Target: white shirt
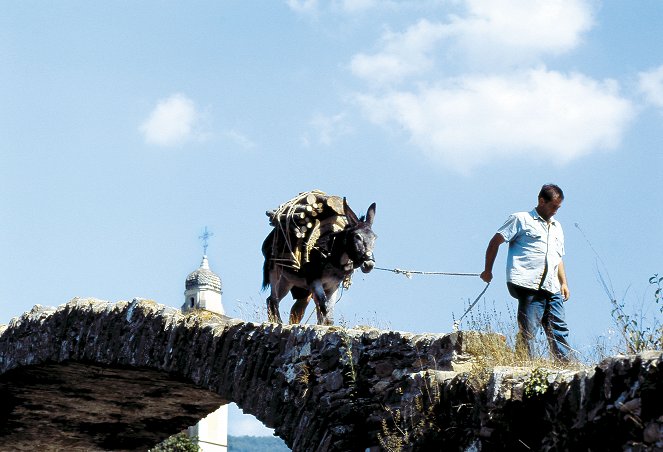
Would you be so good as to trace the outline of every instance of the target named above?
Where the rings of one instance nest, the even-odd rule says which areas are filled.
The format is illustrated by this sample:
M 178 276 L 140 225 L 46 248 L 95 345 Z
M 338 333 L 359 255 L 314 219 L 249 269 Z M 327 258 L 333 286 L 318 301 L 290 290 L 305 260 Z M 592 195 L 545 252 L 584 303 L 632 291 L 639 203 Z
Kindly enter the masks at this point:
M 561 286 L 558 275 L 558 268 L 565 253 L 564 246 L 564 237 L 561 224 L 552 217 L 549 224 L 534 209 L 529 212 L 520 212 L 510 215 L 506 222 L 498 231 L 509 244 L 507 260 L 507 281 L 519 286 L 536 290 L 542 289 L 552 293 L 560 292 Z

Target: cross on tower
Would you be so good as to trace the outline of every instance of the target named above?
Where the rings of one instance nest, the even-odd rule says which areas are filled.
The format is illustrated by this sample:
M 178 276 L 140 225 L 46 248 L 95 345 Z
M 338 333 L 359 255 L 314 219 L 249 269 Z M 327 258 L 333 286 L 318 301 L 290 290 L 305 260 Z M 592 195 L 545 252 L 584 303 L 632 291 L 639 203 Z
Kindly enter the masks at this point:
M 215 235 L 214 234 L 213 232 L 208 231 L 207 226 L 206 226 L 202 235 L 199 236 L 199 239 L 202 240 L 203 244 L 204 254 L 205 256 L 207 254 L 208 242 L 211 237 Z

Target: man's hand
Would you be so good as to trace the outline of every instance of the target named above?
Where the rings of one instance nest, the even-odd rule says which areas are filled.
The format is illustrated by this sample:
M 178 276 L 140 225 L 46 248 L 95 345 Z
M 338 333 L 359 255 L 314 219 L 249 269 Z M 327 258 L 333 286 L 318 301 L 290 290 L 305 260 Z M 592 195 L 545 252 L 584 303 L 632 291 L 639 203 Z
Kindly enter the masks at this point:
M 563 261 L 560 261 L 558 268 L 558 276 L 560 283 L 561 287 L 560 291 L 563 297 L 564 301 L 567 301 L 570 297 L 570 293 L 567 282 L 564 263 Z
M 484 282 L 489 283 L 492 281 L 493 277 L 493 275 L 491 271 L 487 271 L 487 270 L 481 273 L 480 277 Z
M 562 284 L 561 287 L 561 293 L 565 302 L 566 301 L 570 298 L 570 292 L 567 284 Z

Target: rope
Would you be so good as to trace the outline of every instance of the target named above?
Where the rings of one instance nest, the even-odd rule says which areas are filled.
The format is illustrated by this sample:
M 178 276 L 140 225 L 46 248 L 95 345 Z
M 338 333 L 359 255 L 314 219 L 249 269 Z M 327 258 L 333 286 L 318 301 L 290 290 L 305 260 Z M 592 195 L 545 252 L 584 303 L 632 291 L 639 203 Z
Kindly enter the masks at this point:
M 469 276 L 474 277 L 481 275 L 478 273 L 470 273 L 448 272 L 432 272 L 428 271 L 406 270 L 400 269 L 398 268 L 390 269 L 378 267 L 373 268 L 377 270 L 387 271 L 399 274 L 404 274 L 407 278 L 411 279 L 413 274 L 430 275 L 458 276 Z
M 394 269 L 389 269 L 378 267 L 374 267 L 374 269 L 385 271 L 389 271 L 398 274 L 402 274 L 411 279 L 413 274 L 430 275 L 457 276 L 469 276 L 474 277 L 481 275 L 478 273 L 470 273 L 448 272 L 431 272 L 411 270 L 404 270 L 396 268 Z M 464 318 L 471 310 L 485 293 L 490 285 L 489 281 L 481 292 L 458 320 L 453 322 L 453 331 L 458 331 L 461 323 Z
M 388 271 L 398 274 L 402 274 L 411 279 L 413 274 L 430 275 L 457 276 L 469 276 L 474 277 L 481 275 L 478 273 L 446 272 L 416 271 L 418 270 L 404 270 L 396 268 L 390 269 L 378 267 L 374 267 L 375 270 Z M 464 318 L 476 304 L 485 293 L 490 285 L 489 281 L 481 292 L 458 320 L 453 322 L 453 330 L 458 331 L 461 323 Z M 311 311 L 305 323 L 308 323 L 313 313 Z M 342 298 L 343 292 L 341 290 L 341 296 L 336 300 L 335 305 Z
M 464 313 L 457 321 L 454 321 L 453 325 L 453 329 L 454 331 L 458 331 L 461 323 L 463 319 L 470 311 L 484 294 L 490 285 L 489 281 L 484 288 Z

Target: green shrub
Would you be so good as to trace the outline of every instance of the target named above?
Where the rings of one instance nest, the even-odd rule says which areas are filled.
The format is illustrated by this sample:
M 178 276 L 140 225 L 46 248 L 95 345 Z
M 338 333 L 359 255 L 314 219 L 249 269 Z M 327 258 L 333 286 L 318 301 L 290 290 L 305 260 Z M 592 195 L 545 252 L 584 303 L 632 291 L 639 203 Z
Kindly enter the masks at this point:
M 168 438 L 151 449 L 147 452 L 199 452 L 200 449 L 195 442 L 195 438 L 190 438 L 184 431 Z
M 612 305 L 611 316 L 620 334 L 621 339 L 617 346 L 617 351 L 623 353 L 634 354 L 650 349 L 663 350 L 663 323 L 661 319 L 663 312 L 663 278 L 656 274 L 649 278 L 649 284 L 654 290 L 652 300 L 645 298 L 643 304 L 639 306 L 627 303 L 626 294 L 621 301 L 617 300 L 613 290 L 606 282 L 600 272 L 599 277 Z

